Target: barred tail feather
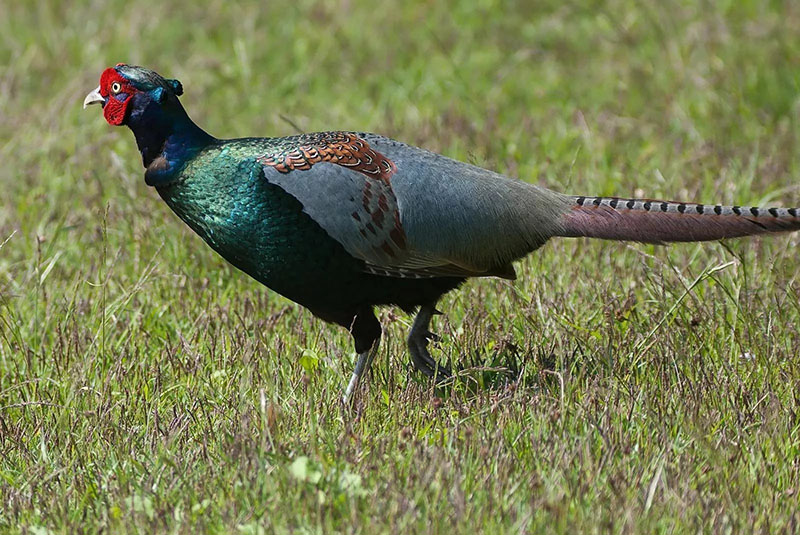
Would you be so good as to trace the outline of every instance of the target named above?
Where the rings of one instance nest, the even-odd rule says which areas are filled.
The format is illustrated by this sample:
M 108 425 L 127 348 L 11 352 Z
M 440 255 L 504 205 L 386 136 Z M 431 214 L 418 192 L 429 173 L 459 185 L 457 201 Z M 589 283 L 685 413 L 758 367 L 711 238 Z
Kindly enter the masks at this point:
M 574 196 L 574 204 L 562 217 L 562 237 L 591 237 L 615 240 L 627 240 L 651 243 L 704 241 L 774 232 L 800 230 L 800 220 L 797 208 L 768 208 L 710 205 L 654 200 Z

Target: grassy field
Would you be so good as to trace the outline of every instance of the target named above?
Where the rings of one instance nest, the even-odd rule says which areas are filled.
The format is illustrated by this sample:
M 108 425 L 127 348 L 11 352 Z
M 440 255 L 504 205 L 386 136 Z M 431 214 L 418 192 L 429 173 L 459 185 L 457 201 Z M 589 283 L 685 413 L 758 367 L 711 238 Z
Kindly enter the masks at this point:
M 385 337 L 368 386 L 349 413 L 338 401 L 355 359 L 347 332 L 325 324 L 228 266 L 183 225 L 146 184 L 131 132 L 107 126 L 96 108 L 83 112 L 80 103 L 103 69 L 120 61 L 142 64 L 184 82 L 184 104 L 197 122 L 217 137 L 270 136 L 332 128 L 374 131 L 561 191 L 759 205 L 800 205 L 800 3 L 785 1 L 565 1 L 366 2 L 361 0 L 230 3 L 96 0 L 79 7 L 66 2 L 0 0 L 0 506 L 0 533 L 278 533 L 765 532 L 796 531 L 800 522 L 800 289 L 797 235 L 662 247 L 581 240 L 555 240 L 518 265 L 519 281 L 475 280 L 444 300 L 434 328 L 443 338 L 433 353 L 464 368 L 465 379 L 441 393 L 410 370 L 403 343 L 410 320 L 398 310 L 382 310 Z

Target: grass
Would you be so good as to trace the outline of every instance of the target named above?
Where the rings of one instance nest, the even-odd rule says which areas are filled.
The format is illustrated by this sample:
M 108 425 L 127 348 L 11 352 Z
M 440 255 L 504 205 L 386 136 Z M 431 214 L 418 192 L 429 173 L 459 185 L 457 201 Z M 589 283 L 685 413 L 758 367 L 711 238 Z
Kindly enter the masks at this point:
M 104 68 L 120 61 L 143 64 L 184 82 L 184 104 L 196 121 L 217 136 L 280 135 L 326 129 L 371 130 L 569 193 L 635 195 L 758 205 L 799 205 L 800 5 L 792 2 L 562 1 L 369 3 L 360 1 L 255 3 L 135 2 L 97 0 L 81 6 L 55 1 L 0 2 L 0 427 L 0 530 L 12 533 L 139 532 L 325 533 L 576 532 L 792 532 L 800 521 L 799 301 L 797 235 L 660 247 L 577 240 L 554 241 L 518 265 L 519 281 L 475 280 L 443 301 L 434 328 L 443 337 L 435 355 L 462 365 L 482 386 L 461 382 L 448 392 L 436 392 L 409 369 L 402 341 L 410 319 L 393 309 L 381 312 L 386 335 L 369 384 L 349 414 L 338 401 L 353 364 L 349 336 L 246 278 L 209 251 L 143 183 L 140 159 L 129 131 L 107 127 L 95 108 L 83 113 L 79 105 Z M 515 369 L 511 381 L 482 367 Z

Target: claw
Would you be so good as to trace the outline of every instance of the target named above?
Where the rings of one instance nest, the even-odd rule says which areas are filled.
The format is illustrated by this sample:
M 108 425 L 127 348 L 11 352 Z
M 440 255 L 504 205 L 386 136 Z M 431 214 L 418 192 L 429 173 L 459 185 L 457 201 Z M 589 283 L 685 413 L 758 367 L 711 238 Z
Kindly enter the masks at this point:
M 432 332 L 428 331 L 423 334 L 426 341 L 431 342 L 441 342 L 442 338 L 438 335 Z

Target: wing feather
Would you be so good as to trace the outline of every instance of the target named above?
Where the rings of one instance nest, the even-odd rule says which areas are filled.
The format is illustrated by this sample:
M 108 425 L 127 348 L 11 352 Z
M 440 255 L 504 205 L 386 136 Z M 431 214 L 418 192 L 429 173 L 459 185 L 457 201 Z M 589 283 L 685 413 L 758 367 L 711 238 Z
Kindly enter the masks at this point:
M 279 150 L 259 157 L 266 180 L 279 186 L 301 202 L 305 211 L 352 255 L 364 261 L 364 271 L 382 276 L 420 278 L 449 276 L 456 277 L 486 276 L 516 277 L 511 262 L 544 243 L 553 233 L 554 217 L 549 213 L 563 210 L 561 195 L 379 136 L 346 132 L 329 132 L 285 138 Z

